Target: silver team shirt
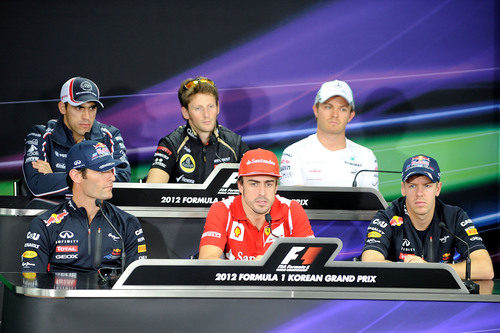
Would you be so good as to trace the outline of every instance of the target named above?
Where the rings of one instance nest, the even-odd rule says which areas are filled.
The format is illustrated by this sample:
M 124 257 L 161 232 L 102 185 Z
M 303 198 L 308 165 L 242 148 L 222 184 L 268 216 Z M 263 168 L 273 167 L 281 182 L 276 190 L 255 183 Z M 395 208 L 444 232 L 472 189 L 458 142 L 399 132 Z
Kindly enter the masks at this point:
M 319 141 L 316 134 L 312 135 L 289 146 L 283 152 L 280 165 L 281 167 L 281 175 L 280 184 L 291 186 L 295 185 L 351 187 L 355 176 L 358 171 L 364 169 L 377 170 L 378 166 L 376 158 L 373 152 L 369 149 L 346 139 L 346 148 L 335 151 L 331 151 L 324 147 Z M 357 178 L 357 187 L 371 187 L 378 190 L 378 173 L 372 172 L 363 172 Z

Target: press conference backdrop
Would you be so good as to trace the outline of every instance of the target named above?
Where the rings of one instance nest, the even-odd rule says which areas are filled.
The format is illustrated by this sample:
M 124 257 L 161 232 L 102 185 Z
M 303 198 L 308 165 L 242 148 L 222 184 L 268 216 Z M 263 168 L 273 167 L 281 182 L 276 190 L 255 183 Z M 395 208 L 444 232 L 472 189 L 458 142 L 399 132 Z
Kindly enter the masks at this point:
M 399 170 L 407 156 L 420 153 L 436 157 L 440 163 L 444 185 L 441 197 L 447 202 L 462 206 L 473 218 L 482 235 L 497 235 L 500 223 L 499 174 L 499 123 L 498 2 L 492 1 L 300 1 L 296 0 L 272 1 L 257 0 L 247 4 L 224 0 L 216 3 L 197 1 L 172 2 L 168 1 L 87 1 L 82 3 L 23 1 L 1 1 L 0 6 L 0 32 L 2 40 L 0 92 L 1 136 L 0 161 L 0 194 L 12 194 L 12 180 L 22 177 L 23 139 L 30 127 L 58 116 L 57 103 L 60 87 L 70 77 L 79 75 L 93 79 L 101 89 L 105 109 L 99 112 L 97 119 L 120 129 L 127 145 L 134 181 L 146 175 L 158 140 L 183 123 L 177 99 L 177 89 L 182 79 L 203 75 L 214 79 L 219 89 L 221 106 L 220 123 L 242 135 L 249 146 L 272 149 L 279 157 L 286 146 L 315 132 L 315 120 L 311 109 L 316 91 L 325 80 L 340 79 L 347 81 L 355 92 L 356 116 L 347 128 L 348 138 L 372 149 L 377 156 L 380 169 Z M 388 202 L 400 195 L 400 179 L 394 175 L 380 175 L 380 191 Z M 489 248 L 495 262 L 499 261 L 499 246 L 493 241 Z

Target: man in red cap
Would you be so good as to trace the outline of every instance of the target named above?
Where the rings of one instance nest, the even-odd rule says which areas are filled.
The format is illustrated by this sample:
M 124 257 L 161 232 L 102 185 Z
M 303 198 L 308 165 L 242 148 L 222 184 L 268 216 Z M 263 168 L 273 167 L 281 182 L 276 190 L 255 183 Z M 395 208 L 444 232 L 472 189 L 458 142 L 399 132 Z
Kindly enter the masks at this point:
M 247 151 L 240 162 L 238 185 L 240 195 L 214 203 L 209 210 L 200 243 L 199 259 L 220 259 L 224 253 L 225 258 L 232 260 L 250 260 L 259 259 L 266 251 L 276 238 L 287 237 L 314 237 L 307 215 L 299 203 L 276 195 L 277 191 L 277 183 L 280 176 L 279 165 L 276 155 L 270 151 L 261 149 Z

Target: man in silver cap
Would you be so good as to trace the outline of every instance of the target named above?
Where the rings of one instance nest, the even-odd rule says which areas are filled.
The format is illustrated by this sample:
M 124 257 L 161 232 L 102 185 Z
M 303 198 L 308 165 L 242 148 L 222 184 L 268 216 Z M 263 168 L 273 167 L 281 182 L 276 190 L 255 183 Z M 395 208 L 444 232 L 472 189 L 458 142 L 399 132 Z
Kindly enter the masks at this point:
M 284 150 L 281 160 L 281 185 L 337 186 L 350 187 L 357 172 L 363 169 L 375 170 L 378 168 L 376 158 L 371 150 L 353 142 L 346 138 L 345 131 L 347 124 L 355 117 L 355 111 L 352 90 L 345 81 L 334 80 L 323 84 L 317 94 L 312 108 L 317 121 L 317 132 L 304 139 L 289 146 Z M 378 174 L 365 172 L 360 174 L 357 178 L 358 187 L 372 187 L 378 190 Z
M 25 140 L 25 147 L 23 171 L 26 184 L 30 192 L 35 196 L 45 196 L 64 195 L 70 193 L 66 183 L 65 162 L 68 151 L 74 145 L 84 140 L 86 135 L 89 138 L 103 143 L 108 147 L 114 158 L 123 161 L 125 166 L 114 169 L 116 180 L 120 182 L 126 182 L 130 180 L 130 166 L 126 154 L 126 149 L 120 131 L 115 127 L 103 124 L 95 120 L 98 108 L 103 108 L 103 104 L 99 100 L 100 95 L 97 85 L 91 80 L 80 77 L 70 78 L 62 87 L 58 107 L 61 116 L 57 119 L 50 120 L 46 125 L 35 125 L 29 132 Z

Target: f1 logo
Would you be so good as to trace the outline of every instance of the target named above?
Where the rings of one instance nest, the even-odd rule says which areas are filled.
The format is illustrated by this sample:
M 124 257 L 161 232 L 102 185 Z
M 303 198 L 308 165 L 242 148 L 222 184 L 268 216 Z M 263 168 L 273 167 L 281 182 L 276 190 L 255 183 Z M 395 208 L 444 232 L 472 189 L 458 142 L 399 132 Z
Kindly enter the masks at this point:
M 300 259 L 302 260 L 302 265 L 309 265 L 314 262 L 315 259 L 319 253 L 322 249 L 322 247 L 309 247 Z M 281 263 L 281 265 L 288 265 L 292 260 L 296 260 L 298 257 L 299 253 L 305 249 L 305 247 L 297 246 L 293 246 L 290 250 Z
M 231 175 L 223 185 L 222 188 L 226 188 L 230 186 L 231 185 L 236 183 L 238 179 L 238 172 L 233 172 Z

